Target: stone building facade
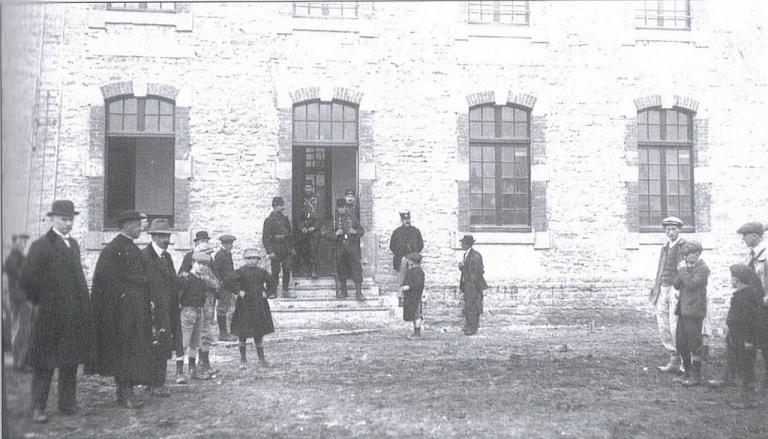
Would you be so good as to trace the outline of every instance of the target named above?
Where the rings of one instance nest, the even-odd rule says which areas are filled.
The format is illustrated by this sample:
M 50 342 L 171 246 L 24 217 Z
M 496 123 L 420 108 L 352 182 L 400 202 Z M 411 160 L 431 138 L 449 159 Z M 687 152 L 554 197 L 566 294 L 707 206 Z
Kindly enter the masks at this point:
M 237 235 L 236 250 L 261 245 L 261 225 L 274 195 L 283 195 L 294 212 L 306 178 L 323 188 L 322 200 L 329 205 L 350 186 L 360 194 L 359 214 L 365 229 L 363 270 L 387 292 L 394 282 L 388 241 L 401 209 L 408 209 L 425 237 L 424 264 L 430 289 L 453 292 L 458 282 L 459 237 L 472 232 L 484 257 L 491 300 L 509 307 L 642 305 L 665 237 L 657 223 L 661 215 L 674 214 L 688 219 L 687 235 L 702 240 L 712 273 L 710 290 L 720 306 L 728 293 L 728 266 L 744 254 L 736 229 L 747 220 L 768 221 L 768 133 L 762 120 L 768 112 L 765 31 L 761 19 L 768 11 L 764 2 L 665 1 L 597 2 L 439 2 L 157 3 L 50 4 L 3 7 L 3 41 L 28 55 L 3 61 L 3 96 L 21 96 L 3 104 L 3 118 L 16 124 L 11 132 L 3 123 L 3 239 L 22 227 L 35 236 L 45 230 L 44 215 L 53 198 L 72 198 L 81 211 L 74 226 L 92 268 L 101 246 L 115 235 L 108 218 L 117 209 L 130 206 L 173 219 L 177 264 L 196 230 Z M 26 23 L 14 32 L 10 23 Z

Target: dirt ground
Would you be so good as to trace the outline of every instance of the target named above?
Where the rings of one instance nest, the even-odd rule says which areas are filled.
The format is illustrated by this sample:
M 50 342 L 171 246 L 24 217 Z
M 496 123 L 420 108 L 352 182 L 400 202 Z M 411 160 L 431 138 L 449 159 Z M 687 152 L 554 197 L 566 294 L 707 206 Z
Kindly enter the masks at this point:
M 50 423 L 41 426 L 31 423 L 28 408 L 30 375 L 5 369 L 11 437 L 125 438 L 252 437 L 288 438 L 407 437 L 642 438 L 768 438 L 768 422 L 765 417 L 768 392 L 759 393 L 758 408 L 738 409 L 731 403 L 740 399 L 737 389 L 683 388 L 653 368 L 667 359 L 658 342 L 652 317 L 632 311 L 609 316 L 595 313 L 596 319 L 547 319 L 548 325 L 516 325 L 510 316 L 484 314 L 479 336 L 465 338 L 460 331 L 460 317 L 452 312 L 429 320 L 423 338 L 415 340 L 406 337 L 411 331 L 407 324 L 347 335 L 293 331 L 274 334 L 264 341 L 269 367 L 257 368 L 252 343 L 249 347 L 250 370 L 239 371 L 237 345 L 214 347 L 211 362 L 223 370 L 216 380 L 169 386 L 174 394 L 169 398 L 151 397 L 140 391 L 146 406 L 134 411 L 117 407 L 112 380 L 99 377 L 81 377 L 78 388 L 79 414 L 69 418 L 56 413 L 54 384 L 49 405 Z M 712 339 L 713 359 L 705 368 L 710 377 L 723 368 L 723 338 Z M 756 367 L 759 378 L 763 374 L 762 365 Z M 174 367 L 169 362 L 169 380 Z

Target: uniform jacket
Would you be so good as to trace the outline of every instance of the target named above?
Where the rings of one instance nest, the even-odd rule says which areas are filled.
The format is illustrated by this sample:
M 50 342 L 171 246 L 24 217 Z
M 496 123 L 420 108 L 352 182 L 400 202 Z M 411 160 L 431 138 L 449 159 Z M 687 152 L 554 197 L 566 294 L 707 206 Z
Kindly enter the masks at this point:
M 69 238 L 70 248 L 54 230 L 49 230 L 46 234 L 33 242 L 21 270 L 19 281 L 28 298 L 37 309 L 37 316 L 34 320 L 31 339 L 31 364 L 37 367 L 49 369 L 88 362 L 93 341 L 93 314 L 86 281 L 81 263 L 79 246 L 74 239 Z
M 96 364 L 97 372 L 104 376 L 122 375 L 126 371 L 131 374 L 147 359 L 140 356 L 148 354 L 152 341 L 151 298 L 149 284 L 149 275 L 145 256 L 132 240 L 122 234 L 118 234 L 102 251 L 97 261 L 93 277 L 92 300 L 96 323 L 97 334 L 96 341 Z M 133 349 L 127 350 L 127 345 Z
M 679 238 L 677 242 L 671 250 L 667 243 L 661 248 L 655 281 L 650 293 L 651 302 L 655 304 L 660 293 L 662 285 L 672 285 L 677 274 L 676 270 L 680 263 L 683 259 L 680 250 L 685 242 L 684 238 Z M 670 267 L 667 271 L 672 271 L 665 277 L 665 267 Z M 671 253 L 673 260 L 668 260 Z M 671 267 L 674 263 L 674 268 Z
M 341 213 L 337 211 L 334 221 L 334 227 L 336 231 L 340 230 L 343 232 L 341 236 L 337 236 L 337 241 L 348 241 L 359 244 L 360 239 L 364 235 L 365 231 L 357 216 L 353 213 Z M 357 233 L 349 233 L 353 228 Z
M 174 327 L 176 319 L 174 313 L 179 314 L 178 292 L 182 285 L 180 278 L 176 274 L 171 255 L 166 251 L 163 256 L 159 256 L 152 245 L 147 245 L 142 251 L 147 261 L 150 296 L 154 305 L 153 316 L 153 326 L 157 336 L 155 341 L 159 343 L 164 355 L 169 356 L 171 349 L 171 343 L 174 332 L 181 329 Z
M 231 252 L 222 248 L 217 251 L 214 257 L 213 262 L 213 271 L 221 283 L 234 271 L 234 266 Z
M 299 233 L 301 232 L 301 228 L 306 228 L 315 227 L 315 231 L 312 233 L 319 233 L 320 223 L 317 207 L 317 196 L 313 194 L 314 195 L 308 197 L 305 195 L 299 219 L 296 225 Z
M 693 266 L 683 266 L 678 269 L 678 273 L 674 284 L 675 288 L 680 291 L 676 314 L 682 316 L 704 318 L 707 312 L 707 285 L 710 272 L 704 260 L 698 259 Z
M 760 301 L 751 287 L 747 286 L 734 292 L 730 302 L 730 307 L 727 315 L 726 322 L 728 329 L 728 338 L 737 346 L 741 346 L 745 343 L 755 343 L 758 306 Z
M 423 249 L 423 240 L 419 229 L 412 226 L 400 226 L 393 231 L 390 241 L 389 247 L 393 254 L 393 269 L 399 271 L 402 257 L 403 257 L 412 252 L 421 252 Z
M 488 286 L 484 278 L 484 266 L 482 256 L 480 253 L 471 248 L 463 260 L 464 264 L 461 270 L 460 288 L 462 292 L 481 292 L 489 287 Z
M 286 255 L 291 253 L 294 249 L 292 230 L 290 220 L 283 214 L 273 211 L 265 220 L 263 225 L 262 240 L 265 250 L 267 254 L 275 253 L 277 255 Z

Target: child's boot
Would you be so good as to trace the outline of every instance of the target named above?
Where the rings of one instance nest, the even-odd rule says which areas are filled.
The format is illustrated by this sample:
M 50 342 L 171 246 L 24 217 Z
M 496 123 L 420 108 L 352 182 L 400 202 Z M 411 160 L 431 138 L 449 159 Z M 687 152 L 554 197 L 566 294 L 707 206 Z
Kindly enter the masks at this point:
M 239 345 L 240 357 L 240 363 L 239 370 L 243 370 L 247 369 L 246 346 L 242 345 L 240 347 Z
M 702 383 L 701 372 L 701 368 L 702 362 L 698 360 L 694 360 L 692 363 L 692 373 L 690 378 L 686 379 L 682 382 L 682 385 L 688 387 L 697 386 Z
M 181 360 L 176 360 L 176 384 L 186 384 L 187 382 L 186 377 L 184 374 L 184 363 L 183 359 Z
M 260 365 L 265 366 L 269 365 L 265 358 L 264 349 L 263 347 L 257 347 L 256 350 L 257 350 L 257 354 L 259 361 Z

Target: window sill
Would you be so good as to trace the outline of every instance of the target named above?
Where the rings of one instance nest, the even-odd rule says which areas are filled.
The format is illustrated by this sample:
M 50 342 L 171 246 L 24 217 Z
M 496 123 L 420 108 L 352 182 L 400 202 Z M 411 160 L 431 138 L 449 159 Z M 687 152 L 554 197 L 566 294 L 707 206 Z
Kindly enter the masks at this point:
M 98 28 L 105 29 L 107 23 L 126 24 L 149 25 L 174 26 L 178 32 L 189 32 L 193 30 L 193 16 L 191 12 L 173 11 L 143 11 L 121 10 L 93 9 L 89 9 L 87 20 L 89 28 Z
M 658 42 L 669 42 L 691 44 L 697 47 L 708 47 L 705 37 L 700 32 L 693 30 L 676 29 L 654 28 L 636 28 L 628 34 L 628 38 L 624 45 L 635 46 L 639 43 Z
M 622 248 L 629 250 L 637 250 L 644 247 L 655 246 L 661 246 L 667 243 L 668 239 L 664 232 L 628 232 L 623 236 Z M 687 240 L 696 240 L 700 242 L 705 250 L 710 250 L 715 248 L 714 244 L 715 240 L 711 233 L 697 233 L 690 231 L 681 231 L 680 237 Z
M 471 37 L 492 38 L 509 38 L 532 39 L 540 40 L 540 38 L 534 38 L 534 32 L 530 25 L 510 25 L 488 24 L 463 23 L 457 26 L 456 31 L 454 35 L 454 39 L 464 40 Z
M 536 249 L 547 249 L 552 248 L 552 241 L 550 231 L 536 232 L 527 229 L 507 229 L 503 231 L 499 230 L 495 231 L 470 231 L 477 245 L 517 245 L 532 246 Z M 460 239 L 465 234 L 462 232 L 453 232 L 451 235 L 451 249 L 461 249 Z
M 377 36 L 375 23 L 371 19 L 362 17 L 354 18 L 335 18 L 313 17 L 295 17 L 291 16 L 283 19 L 279 25 L 278 34 L 291 34 L 298 31 L 321 32 L 355 33 L 362 37 L 375 37 Z

